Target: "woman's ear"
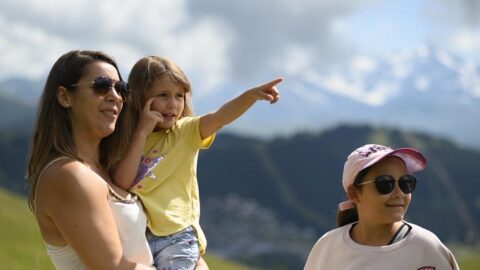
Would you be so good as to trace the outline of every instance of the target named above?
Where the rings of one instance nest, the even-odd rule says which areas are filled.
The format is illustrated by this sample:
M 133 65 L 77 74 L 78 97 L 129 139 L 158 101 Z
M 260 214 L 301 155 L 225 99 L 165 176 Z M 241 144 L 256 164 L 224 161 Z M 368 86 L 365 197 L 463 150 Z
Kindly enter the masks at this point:
M 352 185 L 349 185 L 347 189 L 347 196 L 349 200 L 355 203 L 361 202 L 360 201 L 359 194 L 358 194 L 360 190 Z
M 59 86 L 57 90 L 57 100 L 61 106 L 65 108 L 69 108 L 71 105 L 71 98 L 70 94 L 66 88 L 67 87 L 61 86 Z

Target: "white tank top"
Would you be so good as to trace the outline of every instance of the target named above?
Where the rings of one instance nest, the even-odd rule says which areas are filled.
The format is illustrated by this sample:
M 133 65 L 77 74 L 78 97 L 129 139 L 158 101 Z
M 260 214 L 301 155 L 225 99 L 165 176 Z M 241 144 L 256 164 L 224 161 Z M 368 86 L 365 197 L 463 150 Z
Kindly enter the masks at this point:
M 115 193 L 106 182 L 109 192 L 108 201 L 113 213 L 119 234 L 124 254 L 127 259 L 133 262 L 149 265 L 153 265 L 153 259 L 145 235 L 147 220 L 141 204 L 137 197 L 129 194 L 127 198 L 123 198 Z M 70 245 L 59 247 L 53 246 L 45 243 L 47 252 L 51 259 L 53 264 L 57 270 L 77 270 L 85 269 L 81 261 Z M 70 159 L 67 157 L 60 157 L 49 162 L 45 167 L 39 177 L 50 166 L 56 162 L 63 159 Z

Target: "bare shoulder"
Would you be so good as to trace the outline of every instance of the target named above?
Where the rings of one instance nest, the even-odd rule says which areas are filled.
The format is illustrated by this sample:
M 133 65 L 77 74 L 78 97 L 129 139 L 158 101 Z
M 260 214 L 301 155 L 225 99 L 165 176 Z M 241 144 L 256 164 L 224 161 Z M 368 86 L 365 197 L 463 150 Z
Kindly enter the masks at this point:
M 51 204 L 56 205 L 60 204 L 67 206 L 70 204 L 74 204 L 107 198 L 108 190 L 106 184 L 98 175 L 79 161 L 71 160 L 68 159 L 59 161 L 49 167 L 40 178 L 38 183 L 37 196 L 38 203 L 42 204 L 46 206 Z

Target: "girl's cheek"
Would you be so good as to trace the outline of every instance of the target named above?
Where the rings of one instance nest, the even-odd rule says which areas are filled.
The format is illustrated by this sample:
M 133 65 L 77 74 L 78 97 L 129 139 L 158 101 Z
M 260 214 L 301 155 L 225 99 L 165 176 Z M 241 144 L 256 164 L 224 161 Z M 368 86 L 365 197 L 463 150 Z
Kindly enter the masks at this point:
M 151 109 L 154 110 L 159 110 L 157 109 L 161 108 L 161 103 L 160 98 L 156 97 L 156 99 L 155 97 L 152 103 Z

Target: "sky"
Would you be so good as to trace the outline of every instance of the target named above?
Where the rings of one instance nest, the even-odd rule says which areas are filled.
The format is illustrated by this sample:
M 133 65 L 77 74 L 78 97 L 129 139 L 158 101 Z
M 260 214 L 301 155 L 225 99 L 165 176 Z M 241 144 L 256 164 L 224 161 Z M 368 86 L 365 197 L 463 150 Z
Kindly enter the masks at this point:
M 357 59 L 358 65 L 368 65 L 368 57 L 415 49 L 422 46 L 433 46 L 444 49 L 458 56 L 479 61 L 480 37 L 480 0 L 297 0 L 251 0 L 237 1 L 215 0 L 139 0 L 135 1 L 119 0 L 6 0 L 0 2 L 0 80 L 16 77 L 23 77 L 42 80 L 56 59 L 62 54 L 73 49 L 92 49 L 105 51 L 116 59 L 124 76 L 140 57 L 151 54 L 165 56 L 176 62 L 186 73 L 196 87 L 198 95 L 208 95 L 223 85 L 229 84 L 241 86 L 254 84 L 279 76 L 293 78 L 300 73 L 328 71 Z
M 136 60 L 148 55 L 157 55 L 169 58 L 178 64 L 192 83 L 194 113 L 201 114 L 215 110 L 242 91 L 280 76 L 285 80 L 277 86 L 281 99 L 274 106 L 254 105 L 249 112 L 226 128 L 238 133 L 253 134 L 267 137 L 328 128 L 343 123 L 385 124 L 453 137 L 463 142 L 475 141 L 479 127 L 476 118 L 480 96 L 480 18 L 480 0 L 244 0 L 240 1 L 214 0 L 4 0 L 0 2 L 0 84 L 11 82 L 12 78 L 28 79 L 38 86 L 38 96 L 31 92 L 20 93 L 14 87 L 13 94 L 28 104 L 35 104 L 52 64 L 63 54 L 74 49 L 102 50 L 115 58 L 125 79 Z M 412 118 L 405 118 L 401 124 L 391 114 L 397 114 L 391 102 L 403 94 L 405 85 L 413 85 L 414 89 L 427 94 L 431 90 L 460 90 L 455 101 L 468 112 L 472 120 L 459 127 L 459 121 L 451 117 L 435 117 L 444 107 L 421 106 L 409 108 Z M 431 58 L 441 63 L 444 73 L 456 75 L 450 78 L 441 73 L 426 66 L 419 72 L 415 64 Z M 426 126 L 415 115 L 424 115 L 426 107 L 430 109 L 431 120 Z M 374 117 L 363 105 L 373 110 L 383 110 Z

